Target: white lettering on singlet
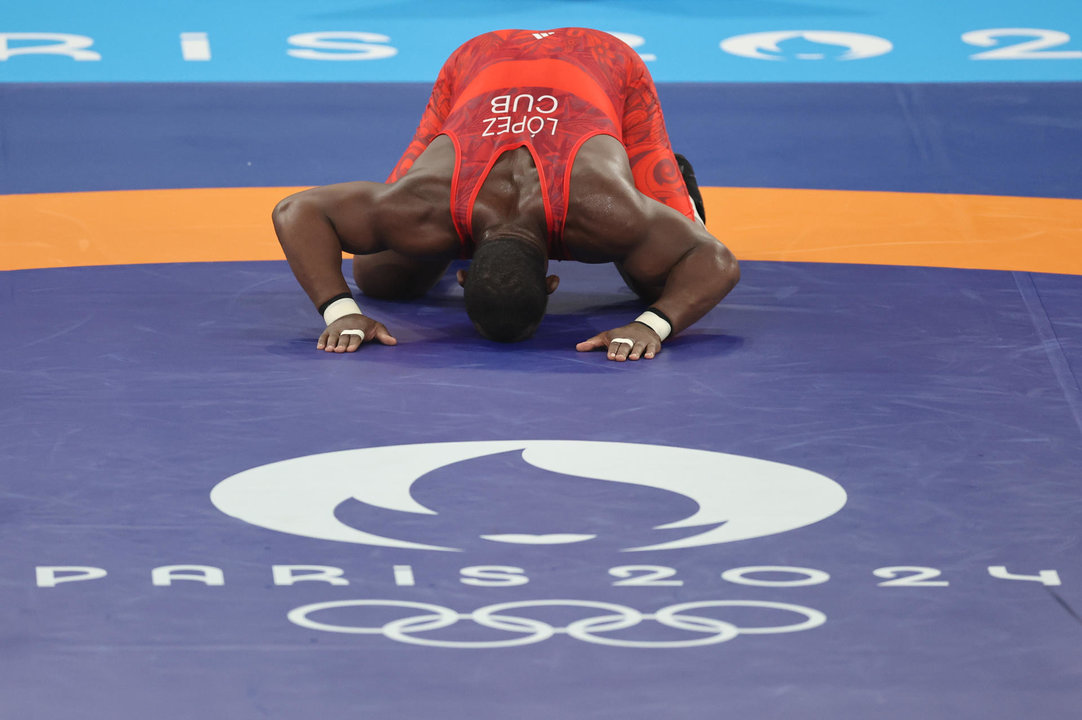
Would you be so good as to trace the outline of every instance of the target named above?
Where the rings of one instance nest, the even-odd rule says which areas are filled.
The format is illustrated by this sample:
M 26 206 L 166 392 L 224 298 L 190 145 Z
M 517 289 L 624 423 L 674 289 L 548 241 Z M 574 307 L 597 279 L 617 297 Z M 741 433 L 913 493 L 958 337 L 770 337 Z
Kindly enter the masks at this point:
M 559 120 L 551 115 L 559 108 L 559 100 L 551 95 L 535 96 L 529 93 L 522 93 L 514 96 L 508 94 L 495 97 L 490 100 L 492 116 L 481 120 L 485 127 L 482 136 L 496 136 L 510 133 L 515 134 L 529 133 L 532 137 L 547 130 L 551 135 L 555 135 Z

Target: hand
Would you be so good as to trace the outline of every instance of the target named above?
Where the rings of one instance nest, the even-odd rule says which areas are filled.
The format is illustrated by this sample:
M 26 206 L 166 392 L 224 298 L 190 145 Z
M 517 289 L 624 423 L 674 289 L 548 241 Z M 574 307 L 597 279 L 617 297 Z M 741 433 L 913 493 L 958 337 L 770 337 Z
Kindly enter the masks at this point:
M 641 323 L 632 323 L 597 335 L 576 345 L 576 349 L 581 352 L 608 348 L 608 359 L 617 361 L 634 360 L 642 358 L 651 359 L 659 352 L 662 344 L 658 335 L 651 329 Z
M 358 350 L 363 342 L 371 342 L 376 340 L 385 345 L 394 345 L 398 342 L 389 332 L 384 325 L 366 316 L 358 314 L 351 314 L 338 319 L 324 330 L 317 343 L 317 349 L 335 353 L 352 352 Z M 364 333 L 364 337 L 354 334 L 342 334 L 348 330 L 359 330 Z

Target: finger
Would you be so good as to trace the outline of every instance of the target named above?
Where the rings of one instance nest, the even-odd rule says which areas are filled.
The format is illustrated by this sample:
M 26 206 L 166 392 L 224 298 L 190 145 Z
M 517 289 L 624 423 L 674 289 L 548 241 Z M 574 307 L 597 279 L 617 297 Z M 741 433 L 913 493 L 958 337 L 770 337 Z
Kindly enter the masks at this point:
M 338 343 L 340 342 L 341 338 L 336 332 L 331 331 L 328 332 L 325 344 L 324 351 L 330 353 L 337 352 Z
M 641 358 L 646 347 L 646 343 L 641 342 L 637 342 L 631 349 L 628 354 L 628 359 L 634 361 L 638 360 Z
M 397 339 L 390 334 L 386 327 L 381 324 L 377 324 L 374 333 L 374 339 L 385 345 L 397 345 Z
M 325 349 L 327 344 L 330 333 L 328 330 L 324 330 L 321 334 L 317 342 L 317 349 Z
M 610 341 L 608 352 L 609 359 L 620 361 L 627 360 L 634 347 L 634 345 L 626 339 L 622 338 L 616 338 Z
M 576 349 L 581 352 L 590 351 L 604 348 L 608 346 L 607 333 L 604 333 L 594 336 L 585 341 L 581 342 L 576 345 Z
M 334 352 L 338 353 L 342 353 L 347 351 L 351 337 L 357 337 L 355 336 L 348 336 L 339 334 L 334 347 Z
M 660 344 L 652 341 L 647 344 L 646 349 L 643 355 L 644 359 L 652 359 L 657 353 L 660 349 Z
M 363 343 L 366 339 L 366 335 L 364 331 L 356 328 L 347 328 L 339 332 L 339 344 L 346 343 L 345 348 L 345 352 L 355 352 Z

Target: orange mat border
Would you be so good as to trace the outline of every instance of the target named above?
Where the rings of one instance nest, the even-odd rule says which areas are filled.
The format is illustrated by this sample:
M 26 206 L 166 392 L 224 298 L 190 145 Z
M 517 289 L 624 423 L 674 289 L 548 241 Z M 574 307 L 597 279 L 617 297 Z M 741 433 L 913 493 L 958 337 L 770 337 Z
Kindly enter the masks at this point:
M 1082 200 L 964 195 L 748 188 L 703 188 L 712 232 L 729 245 L 740 259 L 949 267 L 1082 274 Z M 279 199 L 302 188 L 259 188 L 149 190 L 0 196 L 0 270 L 149 263 L 272 260 L 283 259 L 270 222 L 270 211 Z

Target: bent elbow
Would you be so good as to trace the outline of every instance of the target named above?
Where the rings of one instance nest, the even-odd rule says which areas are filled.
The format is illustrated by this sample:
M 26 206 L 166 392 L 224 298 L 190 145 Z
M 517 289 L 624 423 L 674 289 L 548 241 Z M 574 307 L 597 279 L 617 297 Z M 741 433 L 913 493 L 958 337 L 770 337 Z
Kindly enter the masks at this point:
M 719 265 L 728 288 L 731 289 L 737 285 L 741 277 L 741 272 L 739 262 L 733 253 L 725 246 L 719 243 Z
M 290 223 L 291 219 L 295 217 L 301 210 L 304 204 L 304 200 L 300 197 L 303 193 L 296 193 L 279 201 L 272 211 L 272 221 L 276 230 L 280 229 Z

